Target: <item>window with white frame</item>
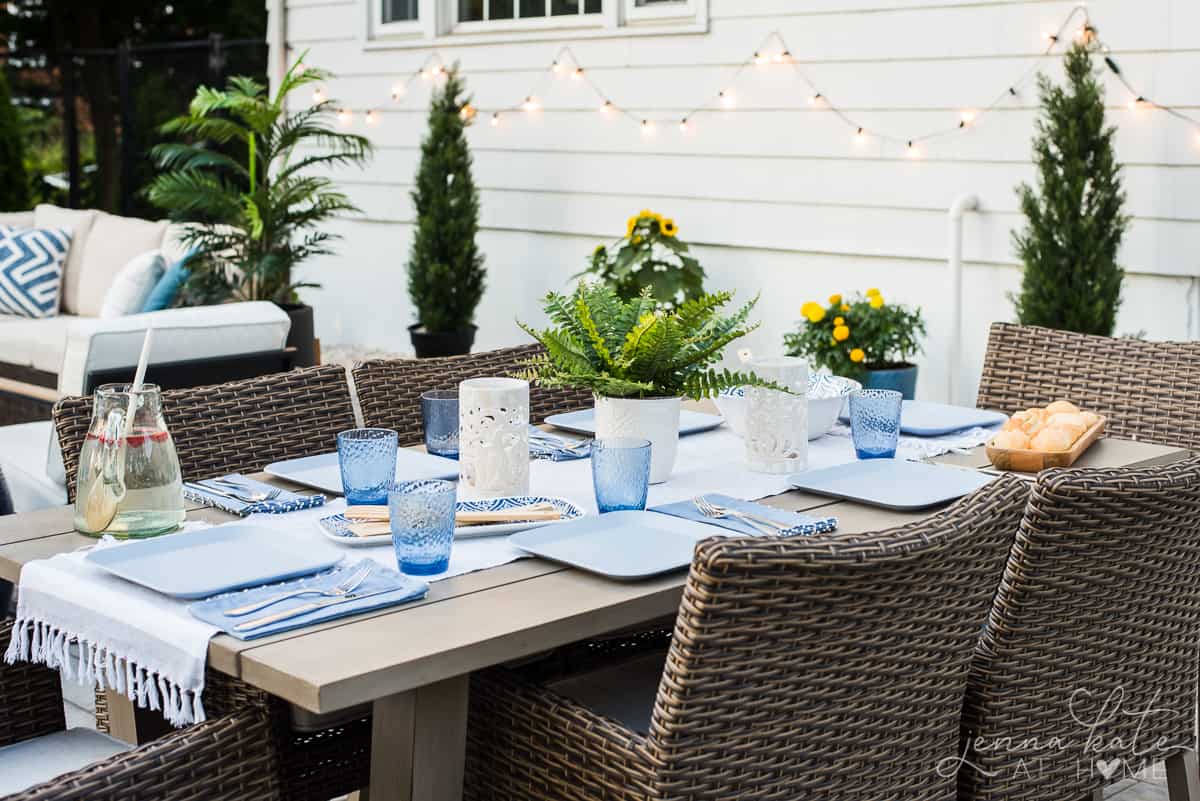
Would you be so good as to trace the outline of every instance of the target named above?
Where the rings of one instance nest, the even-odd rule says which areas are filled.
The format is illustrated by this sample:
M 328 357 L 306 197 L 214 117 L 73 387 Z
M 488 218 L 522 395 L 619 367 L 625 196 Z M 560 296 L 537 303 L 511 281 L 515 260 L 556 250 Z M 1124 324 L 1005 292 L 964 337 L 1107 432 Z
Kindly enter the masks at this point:
M 368 40 L 378 40 L 382 47 L 390 40 L 400 46 L 420 46 L 422 41 L 436 40 L 457 34 L 468 34 L 488 40 L 515 40 L 553 36 L 553 29 L 574 28 L 573 36 L 605 36 L 650 33 L 657 23 L 667 24 L 686 33 L 706 30 L 708 0 L 365 0 L 373 15 L 368 25 Z M 619 30 L 626 24 L 632 29 L 626 32 Z

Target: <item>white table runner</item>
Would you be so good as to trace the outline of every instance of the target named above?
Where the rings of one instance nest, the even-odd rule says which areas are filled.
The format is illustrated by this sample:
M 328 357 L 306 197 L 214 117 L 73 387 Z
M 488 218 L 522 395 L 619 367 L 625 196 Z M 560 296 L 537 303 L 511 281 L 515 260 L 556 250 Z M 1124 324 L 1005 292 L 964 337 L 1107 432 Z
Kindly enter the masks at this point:
M 14 636 L 5 657 L 9 664 L 20 659 L 44 664 L 83 684 L 122 692 L 141 707 L 162 711 L 170 723 L 180 726 L 204 720 L 202 696 L 208 642 L 219 630 L 190 616 L 187 601 L 172 599 L 118 578 L 86 562 L 84 550 L 27 563 L 22 572 Z M 755 473 L 745 468 L 744 441 L 725 428 L 681 439 L 675 471 L 668 482 L 650 487 L 650 506 L 690 499 L 714 491 L 748 501 L 788 491 L 788 477 Z M 396 562 L 392 545 L 351 548 L 329 541 L 316 523 L 319 519 L 345 510 L 341 498 L 322 507 L 281 515 L 256 514 L 245 521 L 278 530 L 300 549 L 335 549 L 351 560 L 367 558 L 394 569 Z M 567 498 L 594 515 L 596 511 L 589 459 L 565 462 L 536 461 L 531 465 L 531 492 Z M 455 541 L 448 572 L 425 579 L 432 582 L 509 563 L 528 555 L 509 544 L 507 536 Z M 902 437 L 899 453 L 902 458 L 924 458 L 980 444 L 993 432 L 979 429 L 945 437 L 921 439 Z M 834 434 L 808 443 L 810 471 L 856 460 L 848 430 L 835 429 Z M 104 539 L 96 547 L 123 547 L 122 543 Z M 72 659 L 72 646 L 77 644 L 79 654 Z

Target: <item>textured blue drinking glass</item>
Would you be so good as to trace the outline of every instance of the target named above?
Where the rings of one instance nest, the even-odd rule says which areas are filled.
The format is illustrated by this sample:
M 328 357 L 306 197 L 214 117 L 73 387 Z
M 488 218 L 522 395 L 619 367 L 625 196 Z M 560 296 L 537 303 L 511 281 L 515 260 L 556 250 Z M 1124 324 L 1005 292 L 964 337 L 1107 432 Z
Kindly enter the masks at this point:
M 648 440 L 623 438 L 596 439 L 592 445 L 591 455 L 593 482 L 599 513 L 626 510 L 644 510 L 646 506 L 651 462 L 651 444 Z
M 412 575 L 434 575 L 447 571 L 454 537 L 456 505 L 456 486 L 453 482 L 438 480 L 394 482 L 388 495 L 388 502 L 392 539 L 400 572 Z
M 397 431 L 386 429 L 364 428 L 341 432 L 337 437 L 338 456 L 344 496 L 348 505 L 386 505 L 388 497 L 388 489 L 395 479 L 398 444 Z
M 857 457 L 861 459 L 894 458 L 898 444 L 903 396 L 901 392 L 890 390 L 864 389 L 852 393 L 849 400 L 852 435 Z
M 426 450 L 430 453 L 439 456 L 457 459 L 459 455 L 459 402 L 457 390 L 431 390 L 421 395 L 423 425 Z

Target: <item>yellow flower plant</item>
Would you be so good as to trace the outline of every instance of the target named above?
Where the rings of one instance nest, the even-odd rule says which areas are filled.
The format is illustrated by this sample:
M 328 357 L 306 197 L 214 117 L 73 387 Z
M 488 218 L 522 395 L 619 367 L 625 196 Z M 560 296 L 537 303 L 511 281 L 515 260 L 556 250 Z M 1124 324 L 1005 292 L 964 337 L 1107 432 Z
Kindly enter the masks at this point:
M 623 300 L 631 300 L 640 296 L 643 289 L 649 289 L 654 300 L 664 308 L 673 308 L 704 294 L 703 284 L 706 274 L 696 258 L 690 255 L 688 245 L 678 239 L 679 228 L 675 220 L 647 208 L 628 219 L 624 238 L 610 246 L 600 245 L 593 251 L 588 268 L 576 276 L 592 274 L 613 287 Z
M 785 335 L 785 346 L 789 354 L 807 357 L 815 366 L 827 368 L 838 375 L 860 379 L 866 371 L 904 365 L 920 350 L 920 340 L 926 333 L 923 318 L 919 309 L 911 309 L 895 304 L 886 304 L 879 289 L 871 288 L 867 292 L 848 297 L 838 294 L 830 295 L 828 307 L 811 300 L 801 307 L 802 320 L 797 331 Z

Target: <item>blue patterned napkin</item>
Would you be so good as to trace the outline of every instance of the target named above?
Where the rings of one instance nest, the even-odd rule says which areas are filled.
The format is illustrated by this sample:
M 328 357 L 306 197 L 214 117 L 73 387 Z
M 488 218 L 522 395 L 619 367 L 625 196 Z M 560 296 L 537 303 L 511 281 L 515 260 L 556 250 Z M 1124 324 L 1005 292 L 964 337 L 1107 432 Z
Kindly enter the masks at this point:
M 818 517 L 792 512 L 753 502 L 745 501 L 714 493 L 702 496 L 715 505 L 752 514 L 772 520 L 790 527 L 787 531 L 779 532 L 782 537 L 800 536 L 831 532 L 837 528 L 837 517 Z M 652 511 L 701 522 L 751 536 L 763 536 L 761 532 L 736 517 L 712 518 L 704 516 L 697 508 L 693 501 L 689 500 L 649 508 Z
M 530 454 L 533 458 L 554 461 L 566 461 L 589 458 L 591 454 L 591 440 L 578 440 L 561 437 L 531 425 L 529 432 L 529 444 Z
M 241 640 L 250 640 L 377 609 L 384 608 L 423 598 L 428 590 L 427 584 L 369 560 L 342 564 L 330 571 L 312 576 L 216 596 L 190 605 L 188 609 L 193 616 Z M 369 563 L 373 570 L 353 592 L 370 596 L 328 606 L 249 631 L 238 631 L 234 628 L 238 623 L 251 621 L 257 618 L 288 611 L 311 603 L 337 599 L 314 593 L 281 601 L 262 610 L 238 617 L 227 617 L 224 612 L 287 591 L 300 588 L 331 589 L 353 575 Z
M 183 496 L 189 500 L 206 504 L 243 517 L 256 513 L 279 514 L 322 506 L 326 501 L 325 496 L 320 494 L 307 496 L 284 490 L 275 498 L 269 501 L 245 502 L 222 496 L 214 492 L 198 490 L 197 485 L 204 486 L 207 481 L 193 482 L 183 487 Z M 241 487 L 235 494 L 251 495 L 272 490 L 276 488 L 238 473 L 234 473 L 220 478 L 232 481 Z M 231 492 L 226 486 L 216 485 L 223 492 Z

